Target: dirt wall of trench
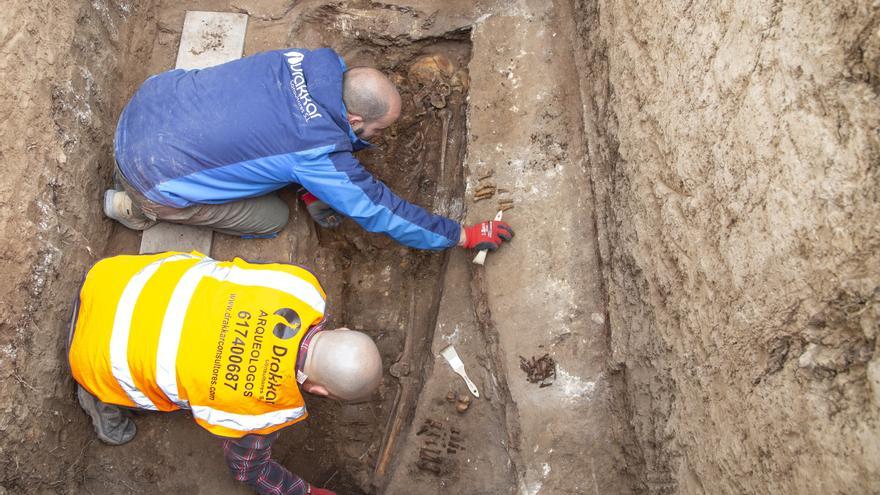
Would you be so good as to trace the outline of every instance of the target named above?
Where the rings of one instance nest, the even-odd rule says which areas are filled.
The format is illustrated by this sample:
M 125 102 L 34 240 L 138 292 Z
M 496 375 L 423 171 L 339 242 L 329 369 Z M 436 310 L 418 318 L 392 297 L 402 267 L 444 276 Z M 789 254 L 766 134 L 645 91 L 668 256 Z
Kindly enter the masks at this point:
M 99 198 L 110 178 L 113 130 L 125 87 L 146 76 L 119 70 L 139 53 L 127 51 L 133 37 L 145 35 L 143 24 L 129 21 L 152 16 L 150 3 L 96 0 L 68 2 L 6 2 L 0 12 L 0 109 L 0 156 L 4 171 L 0 186 L 0 236 L 3 240 L 0 267 L 5 279 L 0 290 L 0 425 L 0 493 L 40 493 L 59 489 L 82 477 L 84 446 L 94 439 L 84 415 L 74 407 L 72 382 L 66 369 L 63 349 L 67 312 L 86 267 L 100 256 L 113 225 L 101 215 Z
M 659 2 L 574 0 L 578 27 L 576 39 L 603 272 L 608 295 L 613 366 L 625 373 L 630 417 L 646 461 L 645 481 L 651 493 L 874 493 L 880 476 L 880 355 L 877 336 L 880 307 L 880 148 L 878 144 L 880 68 L 880 5 L 865 1 Z

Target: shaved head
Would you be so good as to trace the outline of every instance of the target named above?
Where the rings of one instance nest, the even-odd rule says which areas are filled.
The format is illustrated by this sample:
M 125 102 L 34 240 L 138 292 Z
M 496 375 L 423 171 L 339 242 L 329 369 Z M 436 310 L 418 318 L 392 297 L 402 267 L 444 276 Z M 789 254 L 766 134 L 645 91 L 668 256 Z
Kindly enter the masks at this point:
M 382 120 L 388 116 L 392 123 L 399 115 L 401 103 L 400 96 L 395 86 L 383 73 L 376 69 L 367 67 L 354 67 L 345 72 L 343 78 L 343 99 L 348 113 L 362 118 L 365 125 Z

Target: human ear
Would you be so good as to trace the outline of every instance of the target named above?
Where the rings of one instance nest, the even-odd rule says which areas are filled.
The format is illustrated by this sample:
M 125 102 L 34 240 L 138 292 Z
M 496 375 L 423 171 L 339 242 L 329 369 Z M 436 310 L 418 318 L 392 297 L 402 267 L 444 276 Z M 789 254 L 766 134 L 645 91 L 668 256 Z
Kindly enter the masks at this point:
M 309 383 L 308 382 L 303 384 L 303 389 L 308 393 L 318 396 L 323 397 L 328 397 L 329 393 L 326 388 L 320 385 Z

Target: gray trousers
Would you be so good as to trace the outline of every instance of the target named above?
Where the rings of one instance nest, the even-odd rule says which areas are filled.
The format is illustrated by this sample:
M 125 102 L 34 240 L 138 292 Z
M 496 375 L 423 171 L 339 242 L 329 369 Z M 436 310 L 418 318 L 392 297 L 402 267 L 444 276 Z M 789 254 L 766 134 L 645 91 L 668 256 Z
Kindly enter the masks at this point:
M 180 224 L 207 227 L 220 232 L 232 235 L 246 235 L 269 236 L 277 233 L 287 224 L 289 216 L 289 206 L 274 193 L 258 197 L 221 204 L 198 204 L 183 208 L 174 208 L 159 204 L 150 200 L 128 183 L 121 171 L 117 168 L 117 179 L 137 207 L 141 209 L 148 219 Z

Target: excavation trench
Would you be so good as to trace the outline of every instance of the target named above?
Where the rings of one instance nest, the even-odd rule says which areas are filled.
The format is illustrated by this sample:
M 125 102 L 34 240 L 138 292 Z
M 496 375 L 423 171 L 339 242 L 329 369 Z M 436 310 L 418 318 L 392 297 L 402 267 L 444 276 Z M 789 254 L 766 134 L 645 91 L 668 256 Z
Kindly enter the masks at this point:
M 97 199 L 112 180 L 112 138 L 119 112 L 145 78 L 173 67 L 186 10 L 237 11 L 249 14 L 244 54 L 288 47 L 332 47 L 351 65 L 379 66 L 394 79 L 403 97 L 402 118 L 370 149 L 357 154 L 367 169 L 402 197 L 444 216 L 471 222 L 491 218 L 503 204 L 517 208 L 504 214 L 521 234 L 491 258 L 486 268 L 475 268 L 465 250 L 430 253 L 411 250 L 347 221 L 337 230 L 318 229 L 290 189 L 279 192 L 291 205 L 290 223 L 276 239 L 247 240 L 215 234 L 211 257 L 295 263 L 315 271 L 328 295 L 328 327 L 345 326 L 367 332 L 377 341 L 387 369 L 374 401 L 348 405 L 308 396 L 309 421 L 286 430 L 274 446 L 273 458 L 315 484 L 346 494 L 579 492 L 586 468 L 595 490 L 625 494 L 632 465 L 617 445 L 625 434 L 613 395 L 618 380 L 604 369 L 606 346 L 597 268 L 589 245 L 595 238 L 581 164 L 580 107 L 568 42 L 552 30 L 570 21 L 554 10 L 537 17 L 494 4 L 491 17 L 467 2 L 428 3 L 419 8 L 369 2 L 208 1 L 123 3 L 81 3 L 70 42 L 69 71 L 52 90 L 52 127 L 46 132 L 59 139 L 67 165 L 40 172 L 40 197 L 34 201 L 40 264 L 34 268 L 23 336 L 12 343 L 22 356 L 12 369 L 22 381 L 0 383 L 23 399 L 7 416 L 2 431 L 14 440 L 12 462 L 4 465 L 0 485 L 24 493 L 61 488 L 76 493 L 251 493 L 230 477 L 218 439 L 196 426 L 187 412 L 139 415 L 137 439 L 119 448 L 98 443 L 71 395 L 73 383 L 63 364 L 63 322 L 81 276 L 97 258 L 138 251 L 139 235 L 103 218 Z M 519 358 L 554 354 L 561 381 L 543 387 L 525 380 Z M 481 392 L 464 410 L 458 407 L 470 392 L 437 354 L 453 343 Z M 478 199 L 476 192 L 490 183 L 495 197 Z M 36 451 L 26 439 L 39 438 Z M 40 324 L 53 331 L 32 331 Z
M 388 0 L 87 0 L 36 2 L 13 0 L 0 9 L 0 153 L 6 172 L 0 182 L 3 283 L 0 328 L 0 494 L 253 493 L 230 477 L 219 442 L 183 412 L 139 415 L 136 440 L 119 448 L 100 444 L 74 398 L 64 347 L 69 306 L 88 267 L 102 256 L 138 252 L 139 237 L 102 216 L 99 198 L 111 181 L 114 127 L 123 106 L 147 76 L 173 68 L 187 9 L 248 13 L 245 54 L 288 47 L 335 47 L 350 65 L 376 65 L 394 76 L 404 95 L 403 117 L 375 149 L 358 154 L 368 169 L 404 198 L 452 218 L 475 222 L 494 216 L 503 197 L 477 201 L 486 174 L 515 209 L 504 213 L 518 235 L 476 270 L 464 250 L 420 254 L 347 223 L 336 231 L 318 230 L 289 190 L 281 193 L 291 204 L 291 222 L 276 240 L 245 240 L 216 235 L 212 257 L 291 262 L 314 269 L 329 295 L 330 326 L 346 325 L 372 334 L 385 358 L 386 374 L 375 400 L 351 406 L 309 397 L 310 420 L 281 434 L 273 457 L 310 481 L 344 494 L 757 493 L 874 493 L 879 472 L 880 372 L 878 245 L 878 7 L 867 2 L 749 2 L 740 10 L 718 2 Z M 467 389 L 436 353 L 453 343 L 482 394 L 462 413 L 453 402 Z M 519 366 L 545 357 L 556 363 L 553 384 L 531 383 Z
M 279 193 L 292 204 L 291 224 L 274 240 L 247 240 L 215 234 L 212 256 L 222 260 L 238 256 L 253 261 L 291 262 L 314 270 L 328 295 L 328 329 L 344 326 L 366 332 L 377 341 L 385 365 L 386 373 L 376 400 L 350 405 L 307 396 L 310 418 L 305 426 L 287 429 L 275 445 L 273 456 L 305 478 L 343 493 L 366 493 L 380 488 L 398 449 L 402 430 L 409 424 L 425 375 L 440 299 L 447 255 L 404 248 L 385 236 L 369 233 L 349 219 L 337 230 L 317 229 L 289 189 Z M 339 23 L 339 12 L 329 8 L 313 11 L 286 36 L 262 37 L 270 23 L 251 18 L 245 52 L 259 51 L 249 44 L 256 36 L 272 47 L 297 46 L 330 46 L 343 56 L 349 66 L 375 66 L 390 75 L 398 87 L 403 100 L 402 117 L 358 157 L 368 170 L 402 197 L 429 210 L 454 217 L 461 214 L 464 187 L 462 163 L 466 146 L 466 106 L 470 49 L 467 31 L 456 31 L 424 39 L 387 41 L 388 31 L 370 32 L 376 26 L 355 24 L 343 32 L 328 32 L 325 26 Z M 117 227 L 105 255 L 132 252 L 138 241 L 138 235 Z M 160 418 L 144 419 L 139 436 L 144 443 L 170 441 Z M 154 67 L 158 57 L 171 65 L 174 45 L 156 42 L 150 60 Z M 182 13 L 186 5 L 173 7 Z M 218 444 L 205 447 L 220 449 Z

